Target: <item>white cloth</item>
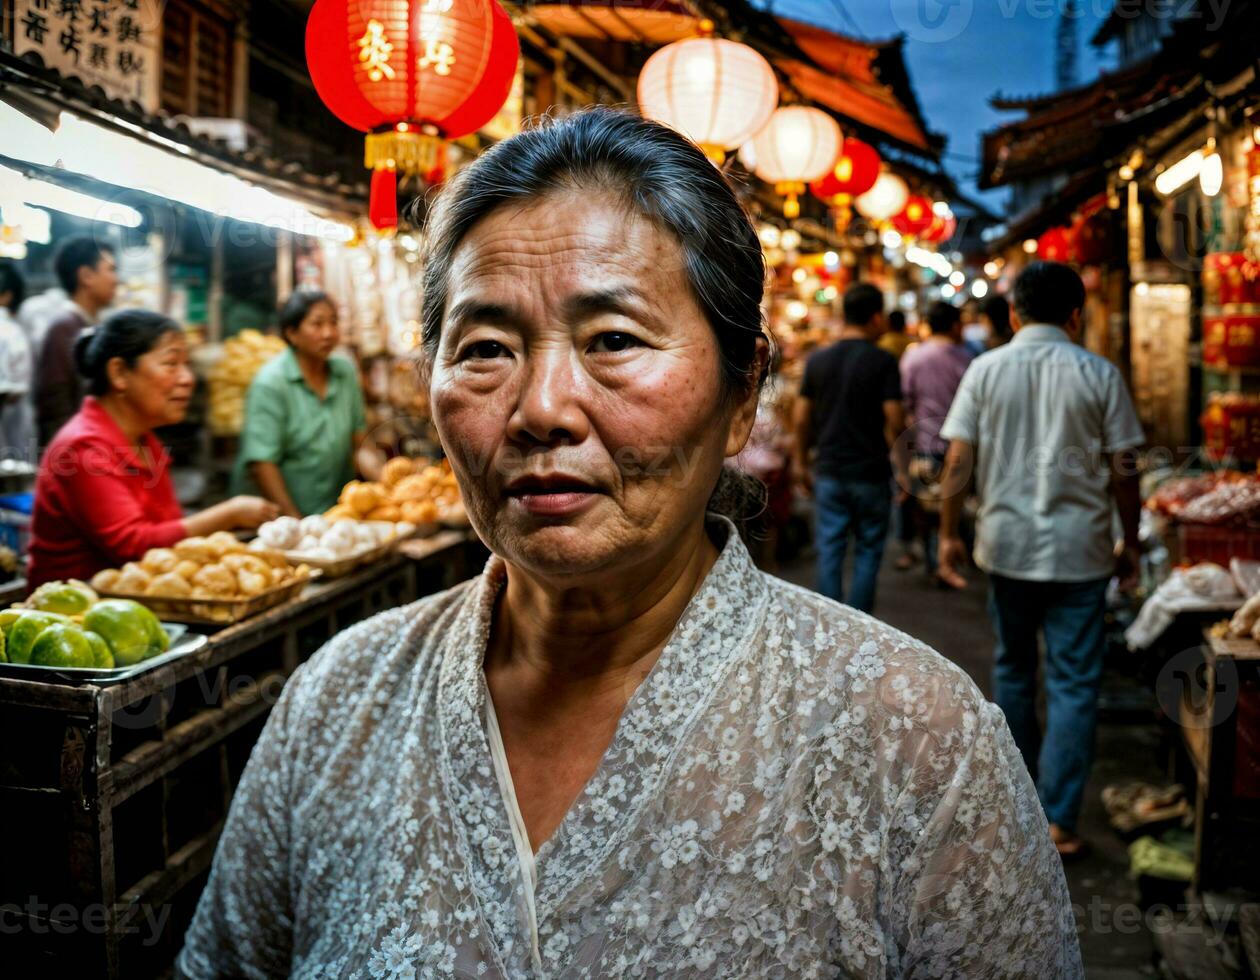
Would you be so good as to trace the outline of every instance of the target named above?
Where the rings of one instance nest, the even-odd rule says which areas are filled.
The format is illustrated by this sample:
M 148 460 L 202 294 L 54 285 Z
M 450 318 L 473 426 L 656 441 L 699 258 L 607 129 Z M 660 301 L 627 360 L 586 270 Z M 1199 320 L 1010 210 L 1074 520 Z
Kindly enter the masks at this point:
M 505 565 L 496 556 L 477 579 L 344 630 L 288 682 L 244 773 L 178 966 L 189 976 L 596 978 L 630 977 L 1082 978 L 1069 895 L 1042 809 L 1002 716 L 961 670 L 928 648 L 868 616 L 757 571 L 729 523 L 711 524 L 722 553 L 673 631 L 657 663 L 629 701 L 606 756 L 555 833 L 530 860 L 503 755 L 495 752 L 482 664 Z
M 33 353 L 37 355 L 41 348 L 44 337 L 51 324 L 68 312 L 78 307 L 60 287 L 52 287 L 44 292 L 25 300 L 18 311 L 17 318 L 24 330 Z
M 1110 577 L 1115 567 L 1109 454 L 1143 445 L 1144 433 L 1120 373 L 1113 364 L 1075 344 L 1061 328 L 1047 325 L 1028 325 L 1018 331 L 1010 343 L 979 356 L 967 370 L 941 431 L 942 439 L 966 441 L 976 448 L 976 486 L 980 499 L 975 560 L 987 572 L 1022 580 L 1076 582 Z
M 8 309 L 0 307 L 0 396 L 5 400 L 0 410 L 0 458 L 29 460 L 34 450 L 34 422 L 29 394 L 34 366 L 32 352 L 24 330 Z
M 1178 615 L 1189 612 L 1234 611 L 1243 604 L 1244 597 L 1238 590 L 1230 573 L 1220 566 L 1204 562 L 1187 570 L 1175 569 L 1163 583 L 1146 599 L 1133 623 L 1125 630 L 1125 641 L 1130 650 L 1142 650 L 1152 645 L 1172 624 Z

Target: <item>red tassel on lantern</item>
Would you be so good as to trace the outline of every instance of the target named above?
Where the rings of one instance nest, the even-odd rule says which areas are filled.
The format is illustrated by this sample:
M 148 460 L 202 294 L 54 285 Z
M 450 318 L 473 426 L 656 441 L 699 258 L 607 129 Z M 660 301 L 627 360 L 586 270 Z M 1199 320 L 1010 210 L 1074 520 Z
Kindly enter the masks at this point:
M 398 222 L 397 207 L 397 176 L 395 168 L 382 167 L 373 170 L 371 180 L 369 207 L 369 221 L 379 231 L 395 230 Z

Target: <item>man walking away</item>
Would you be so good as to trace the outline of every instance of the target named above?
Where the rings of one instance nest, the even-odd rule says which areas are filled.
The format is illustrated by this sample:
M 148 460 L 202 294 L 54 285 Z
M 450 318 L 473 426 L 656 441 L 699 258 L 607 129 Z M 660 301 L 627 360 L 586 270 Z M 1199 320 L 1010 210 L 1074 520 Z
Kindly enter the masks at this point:
M 40 443 L 46 446 L 62 425 L 77 412 L 83 397 L 82 383 L 75 366 L 73 352 L 75 342 L 83 329 L 96 323 L 102 311 L 113 302 L 118 283 L 116 266 L 113 252 L 90 236 L 79 236 L 67 240 L 60 249 L 54 262 L 57 277 L 72 303 L 70 308 L 50 324 L 40 346 L 36 362 L 34 385 L 35 404 Z
M 1013 341 L 976 358 L 965 375 L 941 433 L 950 443 L 944 479 L 939 553 L 941 569 L 955 571 L 965 552 L 957 531 L 963 491 L 973 467 L 980 503 L 974 560 L 989 576 L 996 639 L 993 690 L 1037 787 L 1057 847 L 1065 858 L 1083 852 L 1085 843 L 1074 833 L 1093 756 L 1098 694 L 1103 664 L 1105 588 L 1114 573 L 1124 589 L 1133 587 L 1137 572 L 1139 500 L 1135 451 L 1145 439 L 1121 375 L 1113 364 L 1078 347 L 1085 293 L 1080 277 L 1066 265 L 1037 261 L 1021 272 L 1014 289 Z M 1047 716 L 1043 738 L 1035 715 L 1038 636 L 1044 637 Z M 1118 507 L 1124 541 L 1117 560 L 1113 529 L 1113 506 Z
M 812 354 L 807 362 L 794 414 L 797 468 L 809 486 L 808 455 L 816 443 L 816 477 L 812 480 L 815 505 L 818 592 L 844 602 L 843 571 L 849 536 L 854 538 L 853 582 L 847 601 L 853 607 L 868 612 L 873 608 L 878 574 L 887 535 L 892 501 L 890 452 L 903 432 L 900 380 L 896 358 L 875 345 L 884 328 L 882 292 L 870 284 L 857 284 L 849 289 L 843 299 L 844 327 L 837 342 Z
M 965 580 L 953 574 L 947 575 L 938 570 L 936 528 L 939 505 L 939 481 L 948 445 L 939 433 L 965 372 L 973 356 L 961 343 L 961 313 L 957 307 L 939 300 L 928 308 L 926 319 L 931 332 L 929 337 L 907 352 L 900 362 L 901 379 L 907 423 L 913 432 L 913 458 L 909 469 L 914 492 L 909 499 L 923 540 L 927 571 L 945 585 L 955 588 L 965 587 Z

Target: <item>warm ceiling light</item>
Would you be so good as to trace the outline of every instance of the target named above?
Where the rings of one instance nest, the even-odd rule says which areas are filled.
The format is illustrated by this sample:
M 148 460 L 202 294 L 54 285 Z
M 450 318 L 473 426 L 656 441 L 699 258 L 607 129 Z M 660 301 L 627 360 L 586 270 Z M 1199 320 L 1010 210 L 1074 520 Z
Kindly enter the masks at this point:
M 1213 197 L 1220 193 L 1223 181 L 1223 164 L 1214 139 L 1209 139 L 1199 174 L 1200 187 L 1203 194 L 1209 197 Z
M 1178 161 L 1166 169 L 1156 177 L 1155 184 L 1156 189 L 1162 196 L 1169 196 L 1175 193 L 1200 174 L 1204 161 L 1204 151 L 1199 149 Z

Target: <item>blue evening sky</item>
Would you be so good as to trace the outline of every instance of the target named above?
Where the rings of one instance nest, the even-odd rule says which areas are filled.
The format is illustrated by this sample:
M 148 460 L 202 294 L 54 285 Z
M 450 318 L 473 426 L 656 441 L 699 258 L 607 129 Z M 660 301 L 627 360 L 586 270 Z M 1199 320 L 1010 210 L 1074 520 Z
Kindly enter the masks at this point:
M 948 136 L 945 163 L 964 190 L 975 192 L 980 133 L 1013 116 L 996 112 L 987 103 L 992 94 L 1025 95 L 1045 93 L 1054 89 L 1055 33 L 1064 0 L 753 0 L 776 13 L 872 40 L 886 39 L 900 33 L 906 35 L 905 51 L 911 79 L 930 128 Z M 1113 0 L 1077 0 L 1080 60 L 1077 81 L 1087 81 L 1114 61 L 1108 53 L 1100 63 L 1099 52 L 1087 42 L 1109 11 Z M 994 207 L 1001 206 L 1003 192 L 983 196 Z

